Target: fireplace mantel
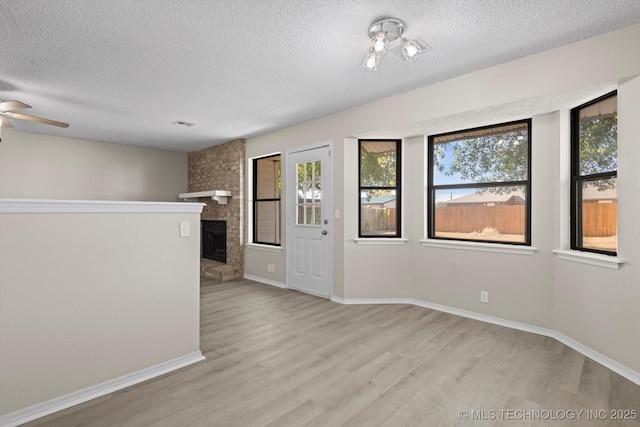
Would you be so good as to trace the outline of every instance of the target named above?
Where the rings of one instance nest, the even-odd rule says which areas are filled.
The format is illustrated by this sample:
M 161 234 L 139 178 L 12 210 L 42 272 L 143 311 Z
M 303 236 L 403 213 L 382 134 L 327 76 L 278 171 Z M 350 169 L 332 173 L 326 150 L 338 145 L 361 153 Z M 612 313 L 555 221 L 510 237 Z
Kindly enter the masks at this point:
M 219 204 L 227 204 L 227 198 L 231 196 L 231 192 L 222 190 L 212 190 L 210 191 L 199 192 L 183 193 L 179 194 L 179 198 L 186 200 L 194 198 L 202 198 L 211 197 L 211 199 L 216 201 Z

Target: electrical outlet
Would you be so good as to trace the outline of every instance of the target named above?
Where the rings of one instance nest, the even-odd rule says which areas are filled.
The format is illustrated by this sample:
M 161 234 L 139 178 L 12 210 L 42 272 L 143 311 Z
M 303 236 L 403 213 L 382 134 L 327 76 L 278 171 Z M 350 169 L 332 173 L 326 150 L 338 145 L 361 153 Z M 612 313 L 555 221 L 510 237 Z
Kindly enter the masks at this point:
M 483 303 L 489 303 L 489 293 L 486 291 L 481 291 L 480 300 Z
M 275 265 L 273 264 L 268 264 L 267 268 L 269 273 L 270 271 L 271 273 L 275 272 Z

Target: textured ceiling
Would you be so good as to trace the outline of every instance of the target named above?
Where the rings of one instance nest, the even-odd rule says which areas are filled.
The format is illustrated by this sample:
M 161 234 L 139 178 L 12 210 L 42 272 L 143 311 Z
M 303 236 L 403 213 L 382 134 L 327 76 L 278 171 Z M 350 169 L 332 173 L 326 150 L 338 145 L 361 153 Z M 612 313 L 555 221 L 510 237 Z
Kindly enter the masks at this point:
M 82 0 L 0 0 L 0 100 L 19 100 L 33 106 L 28 113 L 70 123 L 68 130 L 13 120 L 18 130 L 189 152 L 236 138 L 247 138 L 381 98 L 640 22 L 640 0 L 211 0 Z M 390 54 L 383 58 L 377 73 L 360 68 L 368 46 L 367 29 L 370 23 L 381 16 L 392 16 L 405 20 L 407 37 L 420 37 L 434 48 L 410 65 Z M 192 127 L 173 125 L 176 119 L 196 124 Z

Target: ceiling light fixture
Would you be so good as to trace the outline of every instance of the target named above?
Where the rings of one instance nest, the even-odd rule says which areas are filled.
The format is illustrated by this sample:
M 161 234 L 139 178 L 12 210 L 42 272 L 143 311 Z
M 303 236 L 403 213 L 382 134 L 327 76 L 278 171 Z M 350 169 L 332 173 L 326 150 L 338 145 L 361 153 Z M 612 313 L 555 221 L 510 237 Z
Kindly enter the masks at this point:
M 432 49 L 425 42 L 420 39 L 406 39 L 402 37 L 404 31 L 405 25 L 402 20 L 395 18 L 382 18 L 375 21 L 369 26 L 368 33 L 371 42 L 369 50 L 366 55 L 363 66 L 366 69 L 375 71 L 379 64 L 381 57 L 385 55 L 388 49 L 408 62 L 412 62 L 423 53 Z M 390 44 L 391 45 L 398 40 L 400 42 L 395 46 L 389 49 Z

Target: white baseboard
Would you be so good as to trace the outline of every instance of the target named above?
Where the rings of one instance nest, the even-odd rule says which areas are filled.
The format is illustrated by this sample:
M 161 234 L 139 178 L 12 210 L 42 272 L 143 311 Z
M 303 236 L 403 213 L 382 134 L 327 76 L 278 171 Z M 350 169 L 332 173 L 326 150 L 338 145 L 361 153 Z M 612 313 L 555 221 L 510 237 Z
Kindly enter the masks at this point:
M 629 380 L 640 386 L 640 373 L 637 372 L 627 367 L 557 331 L 478 313 L 452 307 L 409 298 L 351 298 L 333 297 L 332 301 L 343 304 L 406 304 L 413 305 L 477 320 L 510 328 L 553 338 Z
M 334 296 L 332 296 L 331 299 L 332 302 L 334 302 L 342 304 L 347 304 L 344 297 Z
M 640 373 L 635 371 L 580 343 L 566 336 L 559 332 L 555 331 L 553 337 L 564 344 L 587 357 L 597 362 L 638 385 L 640 385 Z
M 415 299 L 410 299 L 410 304 L 456 315 L 497 325 L 545 336 L 553 337 L 555 331 L 549 329 L 513 321 L 496 317 L 447 306 L 423 301 Z
M 244 274 L 244 278 L 250 280 L 277 287 L 283 289 L 287 289 L 286 285 L 283 283 L 253 275 L 248 274 Z
M 289 287 L 288 289 L 294 290 L 300 292 L 312 295 L 321 298 L 327 299 L 331 300 L 331 296 L 326 294 L 319 293 L 311 290 L 294 287 Z
M 20 425 L 25 423 L 93 399 L 170 372 L 203 360 L 206 358 L 198 351 L 188 355 L 159 364 L 109 381 L 50 400 L 1 417 L 0 418 L 0 426 L 5 427 L 11 427 Z
M 283 283 L 248 274 L 244 274 L 244 278 L 250 280 L 269 285 L 283 289 L 289 289 L 309 294 L 315 296 L 327 299 L 329 297 L 326 295 L 307 290 L 303 289 L 299 289 L 294 287 L 289 288 Z

